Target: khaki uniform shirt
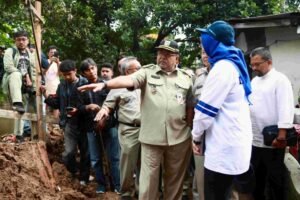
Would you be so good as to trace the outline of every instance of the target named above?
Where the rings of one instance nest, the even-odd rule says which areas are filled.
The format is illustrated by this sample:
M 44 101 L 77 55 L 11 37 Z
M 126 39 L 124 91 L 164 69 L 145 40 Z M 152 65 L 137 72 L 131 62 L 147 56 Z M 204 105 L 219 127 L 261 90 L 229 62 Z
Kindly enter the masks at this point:
M 125 88 L 121 88 L 123 89 L 111 89 L 103 105 L 109 108 L 114 109 L 118 106 L 119 106 L 118 111 L 118 121 L 121 122 L 132 124 L 140 124 L 140 111 L 141 97 L 141 93 L 140 89 L 134 90 L 135 91 L 130 91 Z
M 194 82 L 193 89 L 193 94 L 196 102 L 196 104 L 199 99 L 201 94 L 201 92 L 203 87 L 206 79 L 208 75 L 208 71 L 206 67 L 205 68 L 201 68 L 200 74 L 197 76 Z
M 186 106 L 193 106 L 192 103 L 193 98 L 192 93 L 192 82 L 191 78 L 187 73 L 180 69 L 176 69 L 169 74 L 161 70 L 159 66 L 152 64 L 141 67 L 143 68 L 131 75 L 135 88 L 141 88 L 142 93 L 141 94 L 142 101 L 141 106 L 141 129 L 139 137 L 139 140 L 143 143 L 155 145 L 175 145 L 185 141 L 191 136 L 190 131 L 190 127 L 188 127 L 186 120 Z

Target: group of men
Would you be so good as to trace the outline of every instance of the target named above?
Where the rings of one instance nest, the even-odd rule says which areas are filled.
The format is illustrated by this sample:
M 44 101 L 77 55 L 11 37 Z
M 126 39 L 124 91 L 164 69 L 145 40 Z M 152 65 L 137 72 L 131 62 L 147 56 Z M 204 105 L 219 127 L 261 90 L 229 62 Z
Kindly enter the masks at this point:
M 78 76 L 75 61 L 65 60 L 59 64 L 59 70 L 63 78 L 54 95 L 45 95 L 46 103 L 60 112 L 60 126 L 64 129 L 65 149 L 63 156 L 64 163 L 74 177 L 77 171 L 76 164 L 77 146 L 80 150 L 80 184 L 85 185 L 89 180 L 90 163 L 94 170 L 98 186 L 95 192 L 104 193 L 107 187 L 102 165 L 104 157 L 110 168 L 112 186 L 115 192 L 121 194 L 121 199 L 131 199 L 136 190 L 140 200 L 151 200 L 160 198 L 158 185 L 162 185 L 162 198 L 168 200 L 182 200 L 183 183 L 193 150 L 196 166 L 193 187 L 193 196 L 197 199 L 216 200 L 229 199 L 233 189 L 256 200 L 271 199 L 286 199 L 284 158 L 287 130 L 293 126 L 293 94 L 291 84 L 286 76 L 272 68 L 272 59 L 269 48 L 263 47 L 255 48 L 250 54 L 250 67 L 257 76 L 251 82 L 243 53 L 234 46 L 234 29 L 225 21 L 216 21 L 206 28 L 200 29 L 201 53 L 204 67 L 195 78 L 179 67 L 179 48 L 175 41 L 164 40 L 157 48 L 156 63 L 142 66 L 135 57 L 125 57 L 119 61 L 119 70 L 122 75 L 112 79 L 113 74 L 112 65 L 104 65 L 101 69 L 102 78 L 98 77 L 97 65 L 90 57 L 82 62 L 80 68 L 82 76 Z M 13 70 L 5 67 L 5 76 L 29 76 L 30 80 L 25 81 L 27 85 L 33 85 L 32 72 L 18 63 Z M 277 124 L 278 134 L 270 146 L 265 145 L 262 133 L 263 128 Z M 18 108 L 22 100 L 19 93 L 15 93 L 8 82 L 12 105 Z M 140 179 L 137 189 L 133 178 L 134 174 Z M 19 55 L 27 53 L 19 50 Z M 16 37 L 16 43 L 22 40 Z

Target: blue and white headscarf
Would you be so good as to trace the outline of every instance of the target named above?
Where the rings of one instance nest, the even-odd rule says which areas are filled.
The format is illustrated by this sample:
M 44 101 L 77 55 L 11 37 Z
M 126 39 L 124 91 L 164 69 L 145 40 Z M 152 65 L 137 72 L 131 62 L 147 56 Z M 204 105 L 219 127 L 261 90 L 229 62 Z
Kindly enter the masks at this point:
M 220 42 L 210 35 L 202 32 L 201 35 L 201 39 L 202 45 L 209 58 L 209 63 L 211 64 L 211 68 L 213 68 L 215 63 L 220 60 L 228 60 L 234 63 L 238 72 L 239 73 L 241 82 L 242 82 L 245 93 L 245 96 L 249 102 L 249 98 L 248 98 L 251 93 L 251 84 L 244 56 L 241 50 L 231 45 L 232 46 L 227 46 Z

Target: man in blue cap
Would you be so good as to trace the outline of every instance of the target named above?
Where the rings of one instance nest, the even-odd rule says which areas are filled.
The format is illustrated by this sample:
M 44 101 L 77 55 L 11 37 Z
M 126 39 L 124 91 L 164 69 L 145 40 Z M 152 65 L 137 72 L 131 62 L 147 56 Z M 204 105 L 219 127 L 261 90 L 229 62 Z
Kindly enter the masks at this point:
M 246 177 L 249 170 L 251 151 L 252 135 L 248 96 L 251 92 L 250 81 L 243 54 L 240 50 L 233 46 L 234 42 L 234 30 L 229 24 L 223 21 L 216 21 L 205 29 L 200 29 L 202 45 L 209 58 L 211 69 L 205 82 L 201 96 L 195 108 L 195 113 L 192 132 L 193 138 L 193 150 L 195 154 L 202 154 L 201 139 L 205 130 L 206 133 L 205 138 L 206 149 L 205 150 L 204 173 L 204 191 L 206 200 L 218 200 L 227 199 L 229 192 L 234 181 Z

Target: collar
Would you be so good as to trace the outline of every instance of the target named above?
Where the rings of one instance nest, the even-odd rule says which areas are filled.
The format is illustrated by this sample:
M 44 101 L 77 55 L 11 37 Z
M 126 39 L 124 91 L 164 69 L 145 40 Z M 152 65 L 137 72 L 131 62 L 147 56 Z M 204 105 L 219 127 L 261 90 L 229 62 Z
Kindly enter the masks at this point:
M 156 74 L 161 73 L 159 72 L 166 74 L 171 75 L 169 74 L 177 73 L 178 69 L 179 70 L 177 67 L 171 72 L 167 72 L 163 70 L 157 65 L 156 66 L 156 67 L 154 71 Z
M 275 68 L 272 67 L 266 74 L 261 77 L 262 78 L 268 78 L 270 76 L 276 71 Z

